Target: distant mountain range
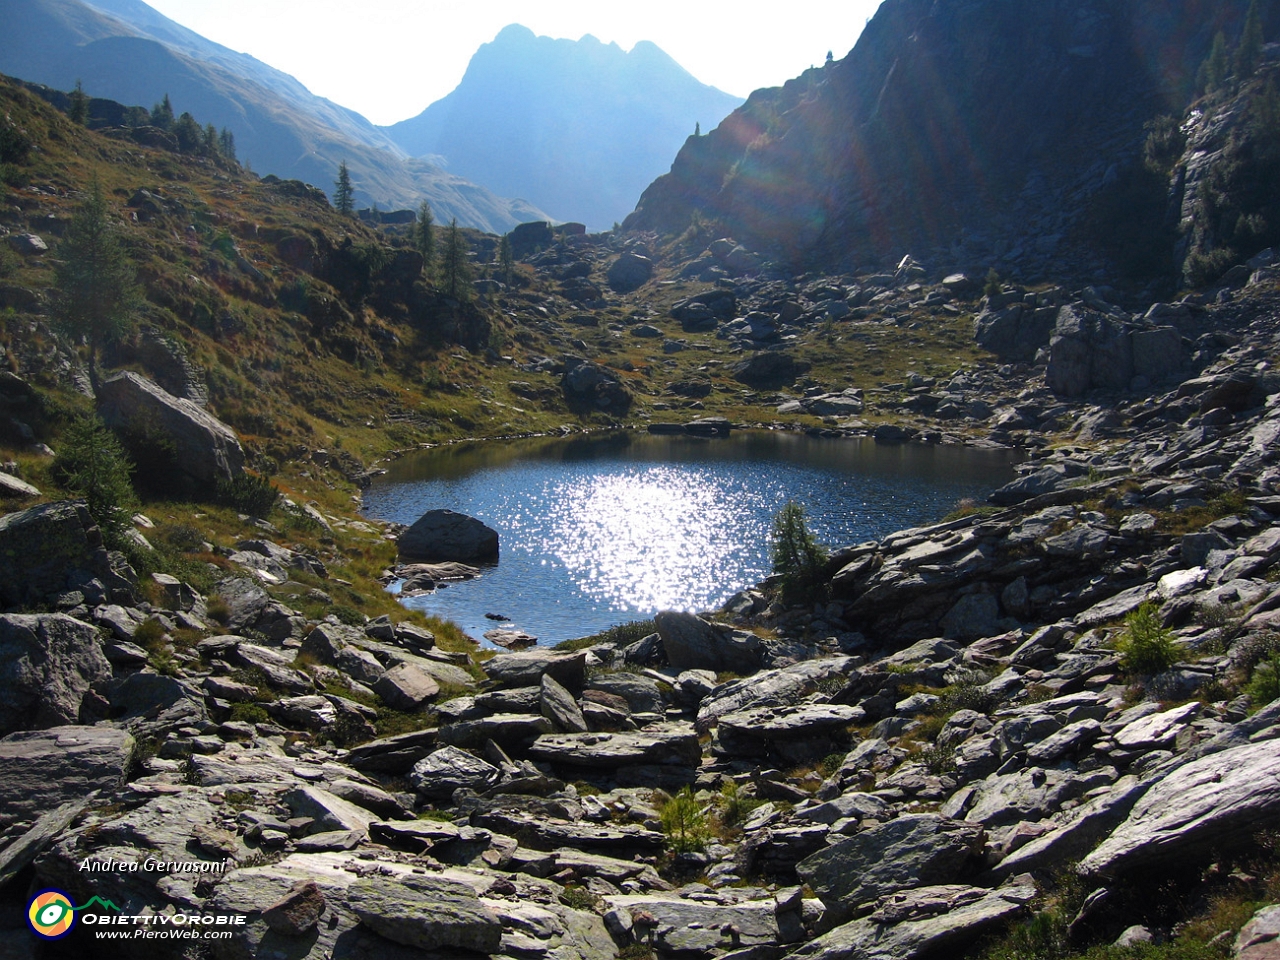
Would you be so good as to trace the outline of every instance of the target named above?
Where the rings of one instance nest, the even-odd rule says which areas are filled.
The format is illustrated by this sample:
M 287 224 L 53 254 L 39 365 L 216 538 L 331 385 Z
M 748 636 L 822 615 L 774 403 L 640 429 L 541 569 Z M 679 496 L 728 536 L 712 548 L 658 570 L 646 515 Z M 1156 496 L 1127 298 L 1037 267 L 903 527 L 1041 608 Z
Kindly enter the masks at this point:
M 577 41 L 540 37 L 521 25 L 510 25 L 475 53 L 458 88 L 416 117 L 382 129 L 407 154 L 439 162 L 453 173 L 484 184 L 499 193 L 522 197 L 563 219 L 580 221 L 599 231 L 626 217 L 647 185 L 669 169 L 673 157 L 699 124 L 706 132 L 744 101 L 698 81 L 656 45 L 641 41 L 629 52 L 588 35 Z
M 260 173 L 304 180 L 330 192 L 340 162 L 346 161 L 352 175 L 358 203 L 395 207 L 416 206 L 420 199 L 429 199 L 440 222 L 456 217 L 461 224 L 503 233 L 516 223 L 550 218 L 534 204 L 504 197 L 426 161 L 409 159 L 390 137 L 359 114 L 310 93 L 298 80 L 257 60 L 214 43 L 168 19 L 138 0 L 0 0 L 0 73 L 69 91 L 79 79 L 88 94 L 148 108 L 168 94 L 176 112 L 190 112 L 199 123 L 229 128 L 234 134 L 239 158 Z

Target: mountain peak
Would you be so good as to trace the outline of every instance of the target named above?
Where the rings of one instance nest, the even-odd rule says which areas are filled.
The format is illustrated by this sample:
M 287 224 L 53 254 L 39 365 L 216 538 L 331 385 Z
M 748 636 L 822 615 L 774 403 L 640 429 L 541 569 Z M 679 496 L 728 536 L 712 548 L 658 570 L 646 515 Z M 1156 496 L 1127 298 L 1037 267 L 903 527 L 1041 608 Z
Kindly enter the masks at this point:
M 629 53 L 588 33 L 576 41 L 539 36 L 515 23 L 502 29 L 493 42 L 482 45 L 472 58 L 459 87 L 416 117 L 384 129 L 410 155 L 443 158 L 449 171 L 525 199 L 557 217 L 582 222 L 594 229 L 606 229 L 630 212 L 644 187 L 667 169 L 673 156 L 698 123 L 709 130 L 742 100 L 702 84 L 651 41 L 639 41 Z

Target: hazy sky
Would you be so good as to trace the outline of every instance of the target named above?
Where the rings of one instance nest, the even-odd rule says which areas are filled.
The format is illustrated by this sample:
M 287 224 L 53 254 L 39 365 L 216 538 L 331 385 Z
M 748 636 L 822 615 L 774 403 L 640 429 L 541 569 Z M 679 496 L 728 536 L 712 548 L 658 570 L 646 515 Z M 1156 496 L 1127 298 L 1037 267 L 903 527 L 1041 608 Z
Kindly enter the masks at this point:
M 768 14 L 757 16 L 744 4 L 702 0 L 649 0 L 643 3 L 613 3 L 606 0 L 495 0 L 477 3 L 444 3 L 428 0 L 146 0 L 156 10 L 212 40 L 255 57 L 297 78 L 316 94 L 356 110 L 380 125 L 412 117 L 457 86 L 474 51 L 510 23 L 521 23 L 540 35 L 576 40 L 587 33 L 628 50 L 639 40 L 653 41 L 701 81 L 743 98 L 755 88 L 777 85 L 824 60 L 828 49 L 839 59 L 849 51 L 881 0 L 796 0 L 767 6 Z

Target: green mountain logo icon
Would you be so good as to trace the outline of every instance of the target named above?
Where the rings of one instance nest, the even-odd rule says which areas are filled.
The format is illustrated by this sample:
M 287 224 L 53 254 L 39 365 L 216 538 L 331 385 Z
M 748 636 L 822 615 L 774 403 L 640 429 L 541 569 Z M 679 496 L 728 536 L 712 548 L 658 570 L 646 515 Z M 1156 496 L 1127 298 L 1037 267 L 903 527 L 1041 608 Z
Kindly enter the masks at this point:
M 103 909 L 112 910 L 118 913 L 123 911 L 111 901 L 102 898 L 98 896 L 94 896 L 86 903 L 80 906 L 72 908 L 74 912 L 80 912 L 88 909 L 96 904 Z

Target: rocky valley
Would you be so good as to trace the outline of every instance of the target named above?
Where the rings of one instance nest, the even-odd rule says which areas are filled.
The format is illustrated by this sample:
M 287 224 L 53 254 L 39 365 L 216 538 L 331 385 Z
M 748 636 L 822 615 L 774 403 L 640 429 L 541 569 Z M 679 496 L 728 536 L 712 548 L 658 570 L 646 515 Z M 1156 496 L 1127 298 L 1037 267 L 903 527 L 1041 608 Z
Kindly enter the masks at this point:
M 813 120 L 868 62 L 866 50 L 751 100 L 714 133 L 690 141 L 624 228 L 605 233 L 532 221 L 499 237 L 453 226 L 426 234 L 409 211 L 343 214 L 314 185 L 252 173 L 153 124 L 84 123 L 68 93 L 0 79 L 0 446 L 0 957 L 57 957 L 853 960 L 1272 957 L 1280 927 L 1280 257 L 1269 244 L 1276 47 L 1238 78 L 1182 95 L 1172 129 L 1145 106 L 1090 130 L 1089 155 L 1116 137 L 1158 183 L 1166 225 L 1094 246 L 1073 220 L 1089 203 L 1098 223 L 1125 223 L 1126 181 L 1031 143 L 1045 183 L 985 221 L 997 243 L 941 243 L 995 201 L 975 193 L 928 225 L 911 208 L 878 243 L 840 217 L 844 199 L 802 170 L 791 184 L 835 203 L 814 235 L 756 219 L 762 208 L 719 168 L 726 140 L 769 111 L 775 124 L 737 170 L 860 151 L 859 144 L 815 145 Z M 860 544 L 831 544 L 702 614 L 670 611 L 550 647 L 499 651 L 398 603 L 387 585 L 426 590 L 472 573 L 473 550 L 360 515 L 361 491 L 391 457 L 452 440 L 631 429 L 713 437 L 740 428 L 1009 448 L 1025 455 L 1016 479 L 932 524 Z M 907 112 L 930 49 L 941 77 L 954 53 L 925 16 L 959 16 L 992 4 L 917 4 L 888 2 L 866 44 L 898 59 L 863 129 Z M 1062 90 L 1090 63 L 1136 69 L 1091 5 L 1038 4 L 1027 35 L 1062 48 Z M 127 323 L 77 326 L 75 268 L 91 235 L 102 235 Z M 1197 20 L 1175 71 L 1137 97 L 1189 87 L 1220 23 Z M 873 171 L 902 159 L 866 145 Z M 1245 14 L 1224 4 L 1223 28 Z M 1191 25 L 1191 4 L 1167 15 Z

